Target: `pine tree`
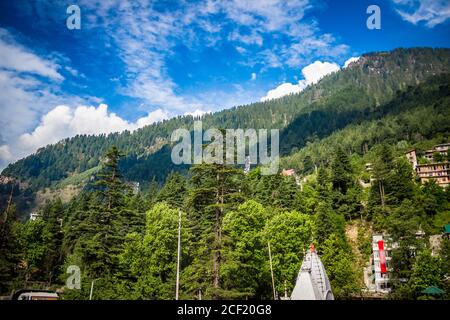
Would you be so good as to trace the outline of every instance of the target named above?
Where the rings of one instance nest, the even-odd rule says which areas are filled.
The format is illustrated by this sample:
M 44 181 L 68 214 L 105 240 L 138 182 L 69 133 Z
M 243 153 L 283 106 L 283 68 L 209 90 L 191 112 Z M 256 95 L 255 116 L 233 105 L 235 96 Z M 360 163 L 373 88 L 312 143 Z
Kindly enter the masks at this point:
M 124 205 L 126 193 L 130 189 L 123 182 L 121 173 L 119 169 L 119 160 L 124 154 L 119 151 L 116 146 L 112 146 L 105 154 L 101 169 L 98 175 L 99 180 L 96 182 L 96 186 L 99 187 L 99 193 L 105 204 L 105 209 L 109 212 Z M 109 218 L 108 221 L 104 221 L 105 223 L 109 223 Z
M 329 188 L 328 186 L 329 182 L 329 178 L 327 169 L 323 166 L 322 166 L 318 169 L 317 180 L 317 189 L 321 200 L 325 200 L 329 195 Z
M 63 238 L 63 232 L 62 228 L 64 213 L 64 208 L 61 199 L 59 198 L 54 201 L 46 205 L 42 211 L 42 218 L 46 224 L 46 228 L 50 234 L 50 238 L 47 243 L 48 249 L 45 260 L 44 266 L 45 272 L 48 276 L 48 279 L 51 284 L 53 279 L 57 278 L 57 273 L 59 269 L 59 265 L 62 261 L 61 253 L 61 249 Z
M 183 176 L 178 173 L 173 172 L 168 175 L 165 185 L 161 189 L 156 198 L 157 203 L 162 201 L 166 202 L 172 206 L 178 208 L 183 208 L 187 189 L 186 186 L 186 180 Z
M 390 147 L 386 144 L 381 144 L 380 148 L 377 152 L 377 158 L 373 166 L 373 176 L 377 183 L 372 188 L 372 193 L 378 196 L 382 207 L 386 204 L 386 182 L 390 179 L 391 171 L 393 168 L 393 158 L 392 153 Z
M 267 214 L 262 205 L 253 200 L 248 200 L 239 206 L 237 210 L 228 212 L 225 216 L 223 224 L 224 236 L 223 264 L 221 271 L 222 282 L 228 298 L 250 298 L 262 298 L 266 296 L 270 296 L 270 291 L 267 285 L 267 268 L 263 268 L 266 264 L 266 245 L 263 240 L 262 234 L 267 218 Z
M 410 285 L 412 290 L 415 294 L 420 294 L 420 290 L 421 291 L 428 287 L 433 286 L 440 288 L 442 288 L 443 271 L 441 267 L 442 263 L 439 256 L 433 257 L 430 250 L 426 249 L 421 252 L 418 255 L 414 265 L 410 281 Z
M 332 173 L 331 179 L 333 190 L 337 190 L 343 194 L 345 194 L 352 183 L 352 169 L 350 164 L 350 160 L 347 154 L 343 150 L 340 146 L 336 151 L 331 167 Z
M 9 294 L 13 282 L 18 275 L 16 269 L 19 263 L 18 241 L 16 232 L 15 231 L 15 224 L 17 224 L 16 215 L 16 208 L 14 204 L 12 204 L 0 215 L 0 293 Z
M 223 242 L 222 237 L 222 220 L 226 212 L 234 209 L 243 199 L 243 195 L 240 191 L 241 182 L 243 179 L 243 175 L 242 171 L 226 165 L 220 164 L 206 164 L 205 163 L 191 167 L 191 185 L 188 202 L 193 214 L 190 220 L 194 222 L 193 229 L 194 234 L 203 238 L 203 245 L 208 245 L 209 240 L 211 243 L 211 247 L 207 249 L 203 248 L 200 249 L 202 255 L 212 254 L 212 297 L 217 300 L 220 296 L 220 278 L 221 254 Z

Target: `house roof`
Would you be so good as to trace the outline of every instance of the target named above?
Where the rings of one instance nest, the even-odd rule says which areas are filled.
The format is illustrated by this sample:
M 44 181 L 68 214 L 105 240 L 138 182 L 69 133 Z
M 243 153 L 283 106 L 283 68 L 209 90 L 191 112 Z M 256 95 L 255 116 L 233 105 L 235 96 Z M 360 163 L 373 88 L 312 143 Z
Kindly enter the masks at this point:
M 431 295 L 435 294 L 436 295 L 440 295 L 445 293 L 445 291 L 441 290 L 441 289 L 434 286 L 430 286 L 421 291 L 421 293 L 425 294 L 429 294 Z
M 298 275 L 296 284 L 291 295 L 291 300 L 335 300 L 331 290 L 331 286 L 324 267 L 319 257 L 315 251 L 314 247 L 312 244 L 310 251 L 306 254 Z
M 444 224 L 444 233 L 449 234 L 450 234 L 450 224 L 446 224 L 445 226 Z

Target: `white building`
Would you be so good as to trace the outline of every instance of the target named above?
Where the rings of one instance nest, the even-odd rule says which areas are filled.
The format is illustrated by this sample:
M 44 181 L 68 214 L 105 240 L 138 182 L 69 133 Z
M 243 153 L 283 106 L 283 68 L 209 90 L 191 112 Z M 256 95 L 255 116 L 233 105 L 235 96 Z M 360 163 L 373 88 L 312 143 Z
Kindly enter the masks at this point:
M 29 214 L 31 215 L 30 216 L 29 220 L 33 221 L 39 218 L 39 214 L 34 212 L 33 212 Z
M 390 276 L 392 253 L 391 255 L 392 245 L 387 237 L 381 235 L 374 235 L 372 242 L 372 275 L 373 273 L 372 282 L 372 289 L 377 292 L 384 293 L 390 293 L 391 281 Z
M 331 290 L 331 286 L 324 267 L 320 259 L 315 250 L 313 245 L 311 245 L 310 250 L 305 256 L 298 275 L 295 287 L 291 295 L 291 300 L 334 300 L 334 296 Z

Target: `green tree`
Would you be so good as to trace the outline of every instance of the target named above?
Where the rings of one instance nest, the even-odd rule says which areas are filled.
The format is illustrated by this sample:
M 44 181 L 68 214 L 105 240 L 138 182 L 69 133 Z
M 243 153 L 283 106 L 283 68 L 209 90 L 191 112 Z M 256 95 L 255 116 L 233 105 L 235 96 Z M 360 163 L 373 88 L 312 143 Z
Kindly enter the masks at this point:
M 270 241 L 272 255 L 275 284 L 277 292 L 284 292 L 284 283 L 286 282 L 288 291 L 292 291 L 305 251 L 309 246 L 312 241 L 312 237 L 314 228 L 314 223 L 311 216 L 294 211 L 288 212 L 280 212 L 274 215 L 267 223 L 264 230 L 264 236 L 265 246 Z M 266 253 L 266 262 L 268 267 L 268 253 Z M 265 281 L 269 282 L 270 278 Z
M 164 202 L 155 204 L 155 206 L 147 212 L 145 236 L 142 236 L 136 233 L 127 234 L 125 246 L 119 258 L 123 269 L 122 282 L 131 284 L 128 295 L 135 299 L 173 299 L 175 295 L 178 231 L 178 226 L 180 210 L 172 207 L 168 204 Z M 181 213 L 182 220 L 181 223 L 181 268 L 185 266 L 188 260 L 189 244 L 190 240 L 186 217 L 186 213 Z
M 13 285 L 14 280 L 17 276 L 17 267 L 19 263 L 19 251 L 18 253 L 19 246 L 17 236 L 15 230 L 18 223 L 16 219 L 16 208 L 14 204 L 12 204 L 0 215 L 0 293 L 10 294 L 9 291 Z
M 348 155 L 344 152 L 342 148 L 338 147 L 336 151 L 331 167 L 332 174 L 331 179 L 333 189 L 339 191 L 343 194 L 346 194 L 347 190 L 352 184 L 353 180 L 352 173 L 352 169 Z
M 261 298 L 266 297 L 268 287 L 266 261 L 267 261 L 266 246 L 262 237 L 262 232 L 266 222 L 267 214 L 262 205 L 252 200 L 249 200 L 239 206 L 237 210 L 228 212 L 224 218 L 223 224 L 224 238 L 224 246 L 223 263 L 221 272 L 221 276 L 224 290 L 227 290 L 230 297 L 238 297 L 242 298 L 246 297 Z
M 173 172 L 168 175 L 165 185 L 161 189 L 156 198 L 157 203 L 162 201 L 166 202 L 172 206 L 178 208 L 183 208 L 184 204 L 184 200 L 186 195 L 187 190 L 186 185 L 186 180 L 183 176 L 178 173 Z
M 200 238 L 197 244 L 197 254 L 199 258 L 193 260 L 196 267 L 192 267 L 193 284 L 199 282 L 197 286 L 205 288 L 206 294 L 210 294 L 215 299 L 220 298 L 221 283 L 220 278 L 220 271 L 222 259 L 223 240 L 222 233 L 222 222 L 223 218 L 228 211 L 235 209 L 238 204 L 243 201 L 244 197 L 243 193 L 241 192 L 243 176 L 242 171 L 227 165 L 219 164 L 204 164 L 192 166 L 191 171 L 192 176 L 190 180 L 191 186 L 189 191 L 188 204 L 190 208 L 192 226 L 192 230 L 195 236 Z M 209 271 L 205 267 L 211 265 L 210 256 L 212 259 L 212 266 L 211 283 L 209 283 L 208 276 Z
M 393 159 L 392 152 L 389 145 L 385 144 L 381 144 L 379 148 L 376 151 L 376 159 L 373 165 L 373 176 L 376 182 L 372 187 L 372 197 L 378 198 L 379 202 L 377 202 L 383 206 L 386 204 L 386 181 L 389 180 L 393 166 Z
M 339 235 L 344 235 L 344 229 L 345 221 L 342 215 L 335 213 L 328 202 L 320 202 L 315 217 L 315 235 L 314 239 L 317 245 L 319 252 L 321 247 L 325 242 L 328 237 L 332 234 Z
M 410 285 L 413 291 L 417 296 L 421 291 L 430 286 L 434 286 L 442 288 L 442 282 L 443 276 L 441 259 L 437 255 L 437 257 L 432 256 L 430 250 L 426 249 L 421 251 L 418 255 L 413 268 L 411 277 L 410 281 Z
M 346 298 L 356 293 L 360 290 L 358 283 L 358 276 L 354 266 L 355 266 L 355 260 L 352 253 L 351 248 L 342 237 L 332 233 L 325 241 L 321 248 L 321 254 L 320 256 L 330 281 L 333 293 L 336 298 Z

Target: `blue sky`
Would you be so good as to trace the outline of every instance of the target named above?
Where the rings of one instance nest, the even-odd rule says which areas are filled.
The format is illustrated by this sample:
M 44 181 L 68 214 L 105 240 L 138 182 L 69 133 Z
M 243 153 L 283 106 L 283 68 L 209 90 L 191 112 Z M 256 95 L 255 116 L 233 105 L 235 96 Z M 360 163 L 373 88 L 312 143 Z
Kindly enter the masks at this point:
M 101 1 L 9 0 L 0 2 L 0 157 L 0 168 L 42 146 L 79 133 L 95 134 L 135 128 L 180 114 L 201 114 L 300 91 L 326 74 L 342 67 L 347 60 L 367 52 L 419 46 L 450 47 L 450 5 L 448 0 L 374 0 L 319 1 L 313 0 L 146 1 L 105 0 Z M 66 28 L 67 6 L 77 4 L 81 11 L 81 30 L 70 30 Z M 366 8 L 373 3 L 381 8 L 381 30 L 368 30 Z

